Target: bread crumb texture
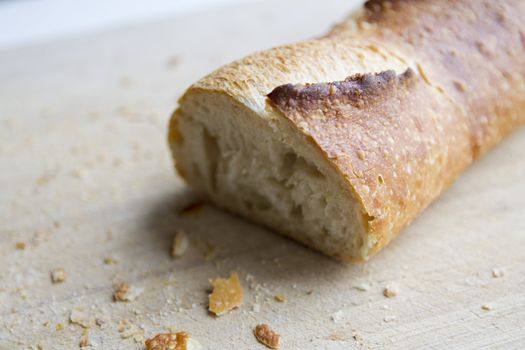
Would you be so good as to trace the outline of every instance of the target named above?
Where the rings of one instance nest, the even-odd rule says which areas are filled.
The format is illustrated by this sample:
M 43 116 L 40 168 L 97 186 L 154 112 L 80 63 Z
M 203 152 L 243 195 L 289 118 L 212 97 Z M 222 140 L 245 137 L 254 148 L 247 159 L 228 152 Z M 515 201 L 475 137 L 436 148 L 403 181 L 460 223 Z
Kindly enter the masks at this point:
M 71 311 L 70 316 L 70 323 L 78 325 L 84 328 L 89 328 L 93 325 L 93 321 L 89 314 L 85 309 L 81 308 L 75 308 Z M 57 324 L 57 330 L 63 329 L 63 325 L 59 328 L 60 323 L 58 326 Z
M 504 270 L 500 268 L 493 268 L 492 271 L 492 276 L 495 278 L 499 278 L 504 276 L 505 274 Z
M 185 332 L 178 332 L 176 333 L 164 333 L 158 334 L 152 338 L 145 340 L 146 350 L 191 350 L 189 346 L 188 347 L 189 334 Z
M 281 294 L 278 294 L 274 296 L 274 299 L 278 302 L 284 303 L 287 299 L 285 295 Z
M 210 281 L 213 287 L 213 291 L 209 296 L 209 311 L 218 316 L 223 315 L 234 308 L 241 306 L 243 299 L 243 290 L 236 272 L 231 272 L 229 279 L 220 278 L 216 278 Z
M 280 341 L 280 335 L 274 331 L 266 324 L 260 324 L 255 327 L 254 332 L 256 339 L 267 347 L 271 349 L 278 349 Z
M 125 282 L 121 282 L 114 286 L 114 293 L 113 295 L 114 301 L 125 302 L 133 301 L 137 299 L 143 292 L 143 288 L 134 287 Z
M 90 346 L 89 332 L 84 332 L 84 333 L 81 337 L 81 338 L 79 342 L 79 346 L 80 348 L 84 348 Z
M 62 268 L 55 268 L 57 269 L 53 269 L 50 273 L 52 282 L 56 284 L 59 283 L 63 283 L 66 279 L 66 274 L 64 269 Z
M 481 308 L 486 311 L 488 311 L 492 310 L 492 305 L 487 303 L 483 304 Z
M 392 298 L 397 296 L 399 293 L 399 288 L 395 285 L 388 285 L 384 288 L 383 293 L 383 295 L 388 298 Z

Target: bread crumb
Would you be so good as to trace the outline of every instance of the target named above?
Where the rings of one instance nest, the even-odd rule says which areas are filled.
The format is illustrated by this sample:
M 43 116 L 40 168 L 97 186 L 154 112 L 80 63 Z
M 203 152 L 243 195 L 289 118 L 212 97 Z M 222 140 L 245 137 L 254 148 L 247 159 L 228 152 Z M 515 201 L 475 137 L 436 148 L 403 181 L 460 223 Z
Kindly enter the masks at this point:
M 86 331 L 82 336 L 79 343 L 79 347 L 82 348 L 88 347 L 90 344 L 89 335 Z
M 51 270 L 51 277 L 52 283 L 58 284 L 56 283 L 63 283 L 66 279 L 66 274 L 64 269 L 62 268 L 58 268 Z
M 199 343 L 195 341 L 190 342 L 189 334 L 185 332 L 178 332 L 176 333 L 164 333 L 158 334 L 152 338 L 145 340 L 146 350 L 191 350 L 191 348 L 196 349 L 200 348 L 200 346 L 194 346 Z
M 103 318 L 97 317 L 95 320 L 95 324 L 102 329 L 106 326 L 108 322 L 107 320 Z
M 216 278 L 210 281 L 213 287 L 213 291 L 209 296 L 209 311 L 218 316 L 222 315 L 236 307 L 238 307 L 242 304 L 243 296 L 243 290 L 236 272 L 231 272 L 229 279 L 220 278 Z
M 460 92 L 465 92 L 466 90 L 465 86 L 462 82 L 454 80 L 453 83 L 454 87 Z
M 178 230 L 175 234 L 173 240 L 171 252 L 172 257 L 176 257 L 174 258 L 181 257 L 185 253 L 188 248 L 189 244 L 189 241 L 186 234 L 183 230 Z
M 114 285 L 114 293 L 113 295 L 114 301 L 123 302 L 127 302 L 136 300 L 143 292 L 145 290 L 142 288 L 131 286 L 127 282 L 122 282 Z
M 392 298 L 397 296 L 399 292 L 399 290 L 397 286 L 393 285 L 388 285 L 384 288 L 383 293 L 383 295 L 388 298 Z
M 365 292 L 369 290 L 370 289 L 370 285 L 368 283 L 364 283 L 364 282 L 359 284 L 354 286 L 354 287 L 356 290 Z
M 279 349 L 280 335 L 272 330 L 267 324 L 260 324 L 255 327 L 254 332 L 256 339 L 267 347 L 271 349 Z
M 366 157 L 366 156 L 365 152 L 361 149 L 360 149 L 356 152 L 358 156 L 358 157 L 360 160 L 364 160 Z
M 82 308 L 75 308 L 71 311 L 70 318 L 70 323 L 79 325 L 80 326 L 84 328 L 89 328 L 92 326 L 92 322 L 91 318 L 87 312 Z M 58 324 L 57 327 L 58 329 Z
M 38 343 L 37 346 L 37 350 L 44 350 L 44 345 L 43 347 L 42 343 Z
M 482 305 L 481 308 L 486 311 L 488 311 L 492 310 L 492 305 L 487 303 L 486 303 Z
M 27 245 L 26 242 L 22 241 L 17 241 L 15 244 L 15 248 L 18 250 L 23 250 L 25 249 Z
M 492 271 L 492 276 L 495 278 L 499 278 L 504 276 L 505 274 L 503 269 L 499 268 L 493 268 Z
M 281 294 L 278 294 L 274 296 L 274 299 L 277 301 L 282 303 L 286 301 L 287 299 L 285 295 Z
M 65 327 L 63 323 L 57 323 L 55 330 L 58 331 L 62 331 Z

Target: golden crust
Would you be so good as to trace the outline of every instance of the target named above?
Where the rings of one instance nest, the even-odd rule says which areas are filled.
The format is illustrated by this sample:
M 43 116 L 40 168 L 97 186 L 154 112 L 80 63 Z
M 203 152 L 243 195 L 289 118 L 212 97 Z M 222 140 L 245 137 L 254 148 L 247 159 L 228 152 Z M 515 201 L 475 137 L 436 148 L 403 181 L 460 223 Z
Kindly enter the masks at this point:
M 367 256 L 374 254 L 413 220 L 478 157 L 491 148 L 525 121 L 525 20 L 525 2 L 519 0 L 491 1 L 454 0 L 445 2 L 397 0 L 367 2 L 364 13 L 337 26 L 325 37 L 258 53 L 224 67 L 196 83 L 181 100 L 182 109 L 186 97 L 199 91 L 215 91 L 227 95 L 257 112 L 263 118 L 277 114 L 282 116 L 309 139 L 347 182 L 349 190 L 361 201 L 369 235 L 376 238 Z M 341 259 L 354 260 L 359 257 L 352 256 Z

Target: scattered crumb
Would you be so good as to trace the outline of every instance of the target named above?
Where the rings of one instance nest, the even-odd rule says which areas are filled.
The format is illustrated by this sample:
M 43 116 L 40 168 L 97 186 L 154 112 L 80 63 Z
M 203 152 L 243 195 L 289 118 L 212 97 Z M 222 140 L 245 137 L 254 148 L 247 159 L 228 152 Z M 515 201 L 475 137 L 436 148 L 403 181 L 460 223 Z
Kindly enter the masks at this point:
M 396 317 L 394 316 L 387 316 L 383 318 L 383 321 L 386 323 L 388 323 L 396 320 Z
M 363 160 L 367 157 L 366 156 L 365 152 L 361 149 L 359 149 L 358 151 L 357 149 L 357 154 L 359 159 L 362 160 Z
M 114 285 L 114 293 L 113 295 L 114 301 L 125 302 L 134 301 L 143 293 L 144 289 L 142 288 L 131 286 L 128 283 L 122 282 Z
M 17 241 L 15 244 L 15 248 L 19 250 L 23 250 L 25 249 L 27 245 L 26 242 L 22 241 Z
M 342 310 L 341 310 L 334 312 L 330 317 L 334 323 L 338 323 L 342 320 L 344 315 Z
M 182 215 L 194 214 L 200 212 L 204 207 L 204 202 L 200 201 L 198 201 L 190 204 L 183 208 L 182 209 L 180 212 L 181 216 Z
M 460 92 L 464 92 L 466 91 L 466 87 L 465 86 L 462 82 L 454 80 L 453 83 L 454 87 Z
M 492 276 L 495 278 L 499 278 L 504 276 L 505 274 L 503 269 L 499 268 L 493 268 L 492 271 Z
M 98 318 L 95 319 L 95 324 L 102 329 L 107 325 L 108 321 L 106 319 L 98 317 Z
M 188 333 L 182 331 L 175 333 L 164 333 L 158 334 L 152 338 L 145 340 L 146 350 L 196 350 L 201 349 L 200 344 L 196 340 L 192 339 Z
M 79 343 L 79 347 L 81 348 L 88 347 L 90 344 L 89 335 L 86 331 L 82 336 Z
M 104 264 L 108 265 L 115 264 L 116 264 L 116 260 L 112 257 L 110 256 L 103 259 Z
M 313 293 L 313 289 L 311 289 L 306 292 L 307 295 L 311 295 Z
M 267 347 L 271 349 L 278 349 L 280 340 L 280 335 L 272 330 L 267 324 L 260 324 L 255 327 L 254 332 L 256 339 Z
M 174 236 L 172 245 L 171 252 L 172 257 L 181 257 L 185 253 L 188 248 L 189 244 L 189 241 L 186 234 L 183 230 L 178 230 L 175 234 Z
M 82 308 L 75 308 L 71 311 L 70 318 L 70 323 L 79 325 L 84 328 L 89 328 L 92 326 L 92 322 L 91 318 L 87 312 Z M 57 327 L 58 329 L 58 324 Z
M 213 287 L 213 291 L 209 296 L 209 311 L 218 316 L 222 315 L 236 307 L 238 307 L 242 304 L 243 296 L 243 290 L 236 272 L 231 272 L 229 279 L 220 278 L 216 278 L 210 281 Z
M 482 305 L 481 308 L 486 311 L 488 311 L 492 310 L 492 305 L 487 303 L 486 303 Z
M 128 327 L 130 324 L 129 320 L 128 319 L 124 319 L 120 321 L 117 329 L 120 333 L 124 332 Z
M 51 273 L 51 277 L 52 283 L 58 284 L 56 283 L 63 283 L 66 279 L 66 274 L 64 269 L 62 268 L 58 268 L 51 270 L 50 275 Z
M 393 285 L 388 285 L 384 288 L 383 293 L 383 295 L 388 298 L 392 298 L 397 296 L 399 294 L 399 290 L 397 286 Z
M 364 282 L 354 286 L 355 289 L 359 291 L 365 292 L 369 290 L 370 289 L 370 285 L 367 283 Z
M 65 327 L 66 326 L 62 323 L 57 323 L 56 328 L 55 327 L 56 331 L 60 331 L 64 329 Z
M 37 349 L 40 350 L 44 350 L 44 345 L 43 347 L 42 343 L 38 343 L 37 345 Z
M 285 295 L 281 294 L 278 294 L 274 296 L 274 299 L 277 301 L 282 303 L 286 301 L 287 299 Z

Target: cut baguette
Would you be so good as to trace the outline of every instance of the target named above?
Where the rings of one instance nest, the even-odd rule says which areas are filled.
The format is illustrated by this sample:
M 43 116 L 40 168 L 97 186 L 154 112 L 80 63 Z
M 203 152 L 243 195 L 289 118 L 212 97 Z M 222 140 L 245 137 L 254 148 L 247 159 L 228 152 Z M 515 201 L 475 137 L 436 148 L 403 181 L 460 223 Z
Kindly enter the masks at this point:
M 435 199 L 476 158 L 525 121 L 525 26 L 520 16 L 525 16 L 525 2 L 509 0 L 500 2 L 459 0 L 447 2 L 397 0 L 393 2 L 369 1 L 362 14 L 339 25 L 323 38 L 260 52 L 225 66 L 191 86 L 181 99 L 170 123 L 169 141 L 178 171 L 196 191 L 218 206 L 260 223 L 324 253 L 342 260 L 364 261 L 381 249 Z

